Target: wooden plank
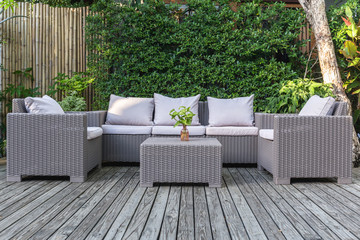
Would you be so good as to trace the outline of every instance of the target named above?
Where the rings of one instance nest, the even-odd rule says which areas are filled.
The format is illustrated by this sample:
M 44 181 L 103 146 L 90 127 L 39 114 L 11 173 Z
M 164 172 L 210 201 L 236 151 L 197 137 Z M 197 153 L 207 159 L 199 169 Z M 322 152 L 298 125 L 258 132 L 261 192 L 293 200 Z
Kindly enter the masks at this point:
M 89 240 L 103 239 L 110 228 L 112 224 L 123 208 L 125 204 L 129 199 L 129 198 L 134 191 L 137 186 L 139 182 L 139 175 L 137 172 L 131 179 L 124 191 L 120 194 L 118 196 L 112 204 L 108 209 L 107 211 L 96 224 L 92 229 L 90 233 L 87 235 L 86 239 Z
M 135 240 L 139 239 L 143 230 L 149 215 L 154 202 L 154 200 L 158 192 L 158 188 L 148 188 L 145 193 L 143 198 L 139 204 L 124 235 L 123 239 L 133 239 Z M 119 239 L 118 237 L 115 238 Z
M 235 181 L 230 174 L 229 170 L 227 169 L 223 169 L 223 175 L 225 183 L 231 195 L 238 212 L 241 217 L 242 220 L 246 230 L 250 239 L 266 239 L 266 236 L 247 202 L 247 201 L 242 193 L 237 186 Z
M 63 189 L 68 185 L 71 184 L 68 182 L 57 182 L 58 184 L 53 188 L 49 191 L 48 191 L 40 197 L 36 199 L 20 209 L 8 216 L 8 217 L 1 219 L 0 224 L 0 232 L 7 228 L 22 218 L 26 215 L 30 213 L 33 209 L 37 207 L 45 201 L 46 201 L 54 194 L 55 194 Z
M 107 195 L 108 195 L 110 190 L 115 187 L 118 182 L 125 174 L 121 172 L 116 172 L 107 183 L 107 184 L 102 186 L 80 209 L 70 218 L 68 219 L 66 223 L 59 228 L 49 239 L 65 239 L 70 236 L 70 235 L 88 215 L 92 212 L 99 202 Z M 120 184 L 121 188 L 124 186 Z
M 209 211 L 208 210 L 206 196 L 204 187 L 196 186 L 194 188 L 194 205 L 195 227 L 195 239 L 211 239 L 212 235 L 210 223 Z
M 228 190 L 226 187 L 222 187 L 224 188 L 218 188 L 217 190 L 219 197 L 220 203 L 224 213 L 225 218 L 231 237 L 231 238 L 240 239 L 249 239 L 243 223 L 238 213 L 234 203 Z
M 295 210 L 287 201 L 287 199 L 282 197 L 275 189 L 271 187 L 265 179 L 261 177 L 256 169 L 247 169 L 247 170 L 255 180 L 258 184 L 275 204 L 279 208 L 289 221 L 293 224 L 297 231 L 301 234 L 303 238 L 308 239 L 317 239 L 321 238 L 303 218 L 302 215 L 298 214 Z
M 89 188 L 93 187 L 95 181 L 102 181 L 107 175 L 110 169 L 105 167 L 89 177 L 87 181 L 79 185 L 74 183 L 69 185 L 65 190 L 69 188 L 74 190 L 69 194 L 64 196 L 62 191 L 54 195 L 53 198 L 56 205 L 52 206 L 47 202 L 45 202 L 37 208 L 43 208 L 47 210 L 40 215 L 35 220 L 29 220 L 20 227 L 25 227 L 12 238 L 17 239 L 29 239 L 37 232 L 43 228 L 54 218 L 59 214 L 74 201 L 78 198 L 83 197 L 82 193 L 83 194 L 89 193 Z M 33 216 L 32 214 L 28 216 Z M 22 219 L 23 221 L 27 219 Z
M 163 222 L 161 228 L 160 235 L 159 239 L 162 240 L 172 239 L 176 239 L 176 238 L 178 223 L 180 204 L 181 191 L 181 187 L 176 186 L 172 186 L 170 190 L 169 198 L 167 203 L 166 210 L 164 216 Z
M 238 170 L 255 194 L 261 201 L 264 207 L 273 219 L 286 238 L 291 239 L 302 239 L 302 237 L 292 223 L 288 220 L 284 214 L 278 207 L 269 197 L 250 175 L 246 169 L 238 168 Z M 297 226 L 302 228 L 304 232 L 306 227 L 299 222 Z M 280 201 L 281 198 L 276 201 Z M 291 207 L 287 209 L 289 211 Z M 300 218 L 298 221 L 300 221 L 301 217 Z
M 194 230 L 194 214 L 193 209 L 194 205 L 193 198 L 193 191 L 192 187 L 188 186 L 182 188 L 180 203 L 180 207 L 178 225 L 177 239 L 182 239 L 186 240 L 194 239 L 195 235 Z
M 279 185 L 277 186 L 281 187 L 286 190 L 288 194 L 292 195 L 298 201 L 309 210 L 318 218 L 327 226 L 341 239 L 356 239 L 356 237 L 348 230 L 344 227 L 331 216 L 316 204 L 313 202 L 311 198 L 309 198 L 292 185 Z M 268 175 L 262 175 L 266 177 L 268 181 L 272 181 L 272 177 Z M 285 194 L 285 192 L 281 191 L 282 194 Z
M 13 212 L 22 207 L 23 207 L 36 198 L 40 196 L 52 188 L 56 185 L 56 182 L 52 182 L 42 181 L 34 185 L 25 191 L 19 194 L 8 199 L 0 204 L 0 216 L 5 217 L 9 215 Z
M 34 183 L 30 182 L 16 182 L 16 183 L 9 186 L 1 190 L 0 191 L 0 203 L 8 199 L 21 193 L 34 185 Z
M 289 192 L 284 189 L 282 185 L 275 185 L 272 180 L 272 176 L 268 173 L 264 171 L 253 171 L 266 180 L 268 184 L 274 188 L 299 214 L 316 232 L 318 234 L 324 239 L 339 239 L 337 235 L 332 231 L 331 232 L 332 227 L 338 227 L 331 224 L 337 221 L 329 221 L 326 226 L 319 218 L 303 205 L 301 201 L 300 201 L 289 193 Z
M 68 235 L 69 239 L 82 239 L 89 234 L 98 222 L 103 215 L 113 203 L 118 195 L 122 195 L 124 190 L 127 186 L 131 179 L 135 173 L 133 168 L 126 172 L 125 174 L 104 197 L 98 204 L 83 220 L 69 236 Z
M 160 231 L 160 227 L 163 220 L 164 215 L 168 198 L 169 197 L 170 187 L 166 186 L 164 186 L 159 188 L 158 193 L 156 197 L 153 205 L 148 219 L 145 226 L 140 238 L 141 239 L 145 240 L 152 239 L 158 239 L 158 238 Z
M 108 231 L 104 239 L 121 239 L 125 232 L 130 222 L 132 217 L 134 214 L 144 195 L 146 190 L 146 188 L 141 187 L 137 187 L 115 220 Z
M 262 201 L 259 200 L 240 174 L 234 167 L 229 170 L 238 187 L 246 199 L 249 205 L 257 219 L 264 232 L 269 239 L 285 239 L 283 234 L 277 225 L 266 210 L 262 204 Z
M 205 188 L 208 206 L 210 218 L 212 233 L 214 239 L 220 239 L 222 240 L 231 239 L 227 225 L 222 211 L 220 201 L 217 192 L 215 188 L 207 188 L 209 187 Z
M 68 205 L 59 213 L 53 218 L 49 221 L 37 232 L 30 238 L 34 239 L 47 239 L 51 236 L 64 224 L 81 208 L 87 203 L 89 199 L 93 198 L 94 194 L 106 184 L 113 179 L 113 177 L 116 171 L 115 169 L 110 169 L 110 171 L 106 173 L 105 177 L 101 179 L 101 181 L 94 182 L 92 186 L 84 192 Z

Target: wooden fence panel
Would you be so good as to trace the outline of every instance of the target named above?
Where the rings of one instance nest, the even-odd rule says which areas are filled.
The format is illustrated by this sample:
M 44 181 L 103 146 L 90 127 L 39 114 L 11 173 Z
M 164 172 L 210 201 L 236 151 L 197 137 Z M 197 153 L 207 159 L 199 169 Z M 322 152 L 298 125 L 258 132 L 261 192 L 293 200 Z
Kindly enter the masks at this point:
M 22 84 L 26 87 L 39 87 L 40 94 L 45 94 L 54 83 L 53 79 L 59 73 L 63 73 L 71 76 L 75 72 L 85 72 L 86 68 L 85 20 L 89 11 L 87 7 L 77 8 L 54 8 L 44 4 L 33 4 L 20 2 L 14 12 L 9 9 L 5 11 L 0 19 L 15 15 L 24 15 L 28 18 L 16 18 L 6 22 L 1 27 L 2 37 L 6 42 L 2 47 L 1 62 L 7 71 L 1 71 L 1 89 L 3 89 L 9 84 Z M 34 82 L 28 80 L 24 81 L 21 76 L 17 76 L 11 73 L 18 70 L 24 70 L 31 67 L 33 69 L 32 73 L 34 77 Z M 92 94 L 92 89 L 88 89 L 86 92 L 87 97 Z M 59 93 L 56 99 L 61 100 L 61 94 Z M 91 104 L 88 100 L 88 107 L 91 108 Z

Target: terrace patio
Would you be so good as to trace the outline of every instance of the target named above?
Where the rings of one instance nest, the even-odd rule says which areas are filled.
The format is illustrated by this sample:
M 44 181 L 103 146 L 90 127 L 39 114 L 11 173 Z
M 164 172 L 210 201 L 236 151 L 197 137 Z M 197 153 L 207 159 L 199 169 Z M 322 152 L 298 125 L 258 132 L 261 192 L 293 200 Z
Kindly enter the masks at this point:
M 68 179 L 54 178 L 49 179 L 39 178 L 28 179 L 19 183 L 6 182 L 6 165 L 0 165 L 0 239 L 360 239 L 360 169 L 353 169 L 353 185 L 338 185 L 335 180 L 299 180 L 290 185 L 273 185 L 271 174 L 259 171 L 255 168 L 223 168 L 223 179 L 222 188 L 210 188 L 202 186 L 165 186 L 150 188 L 139 187 L 139 167 L 106 166 L 91 173 L 88 180 L 83 183 L 70 183 Z

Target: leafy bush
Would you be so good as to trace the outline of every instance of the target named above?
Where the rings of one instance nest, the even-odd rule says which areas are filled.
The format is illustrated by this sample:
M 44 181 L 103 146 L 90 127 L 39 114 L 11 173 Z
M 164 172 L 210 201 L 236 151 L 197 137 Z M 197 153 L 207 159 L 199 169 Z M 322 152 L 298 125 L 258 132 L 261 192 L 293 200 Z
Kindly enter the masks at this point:
M 59 103 L 60 105 L 64 111 L 85 111 L 86 109 L 86 103 L 83 97 L 79 97 L 74 95 L 70 95 L 66 97 L 61 101 Z
M 325 84 L 312 81 L 308 79 L 294 79 L 296 80 L 287 81 L 283 83 L 278 84 L 280 89 L 278 95 L 268 98 L 269 102 L 266 108 L 266 112 L 279 113 L 298 113 L 302 108 L 309 98 L 314 95 L 318 95 L 322 97 L 334 96 L 332 92 L 332 88 L 330 84 Z
M 97 1 L 91 8 L 92 12 L 87 19 L 86 38 L 89 53 L 88 62 L 89 72 L 95 80 L 96 93 L 98 97 L 95 108 L 107 108 L 109 94 L 117 94 L 125 96 L 152 97 L 154 92 L 174 97 L 187 96 L 201 94 L 202 101 L 208 96 L 228 98 L 255 94 L 255 110 L 264 110 L 267 103 L 266 98 L 275 94 L 279 89 L 273 84 L 298 77 L 306 61 L 298 48 L 304 43 L 298 41 L 299 32 L 305 21 L 302 10 L 285 8 L 284 3 L 264 3 L 257 1 L 239 3 L 236 12 L 231 9 L 229 1 L 189 0 L 186 8 L 182 10 L 176 4 L 166 4 L 161 1 L 148 1 L 135 7 L 117 4 L 110 0 Z
M 85 73 L 81 72 L 77 73 L 73 73 L 75 74 L 71 77 L 63 73 L 58 73 L 57 77 L 54 78 L 55 82 L 56 80 L 57 88 L 58 90 L 62 91 L 65 96 L 76 95 L 80 95 L 94 80 L 94 79 L 87 77 Z

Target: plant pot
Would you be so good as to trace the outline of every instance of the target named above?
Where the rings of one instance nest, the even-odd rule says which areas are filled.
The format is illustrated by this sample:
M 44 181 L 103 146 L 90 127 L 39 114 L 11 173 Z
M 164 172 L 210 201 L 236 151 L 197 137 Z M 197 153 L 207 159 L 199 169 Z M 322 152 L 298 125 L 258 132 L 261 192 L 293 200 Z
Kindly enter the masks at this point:
M 181 131 L 181 136 L 180 134 L 181 138 L 181 141 L 189 141 L 189 132 L 186 126 L 187 125 L 184 125 L 182 130 Z

